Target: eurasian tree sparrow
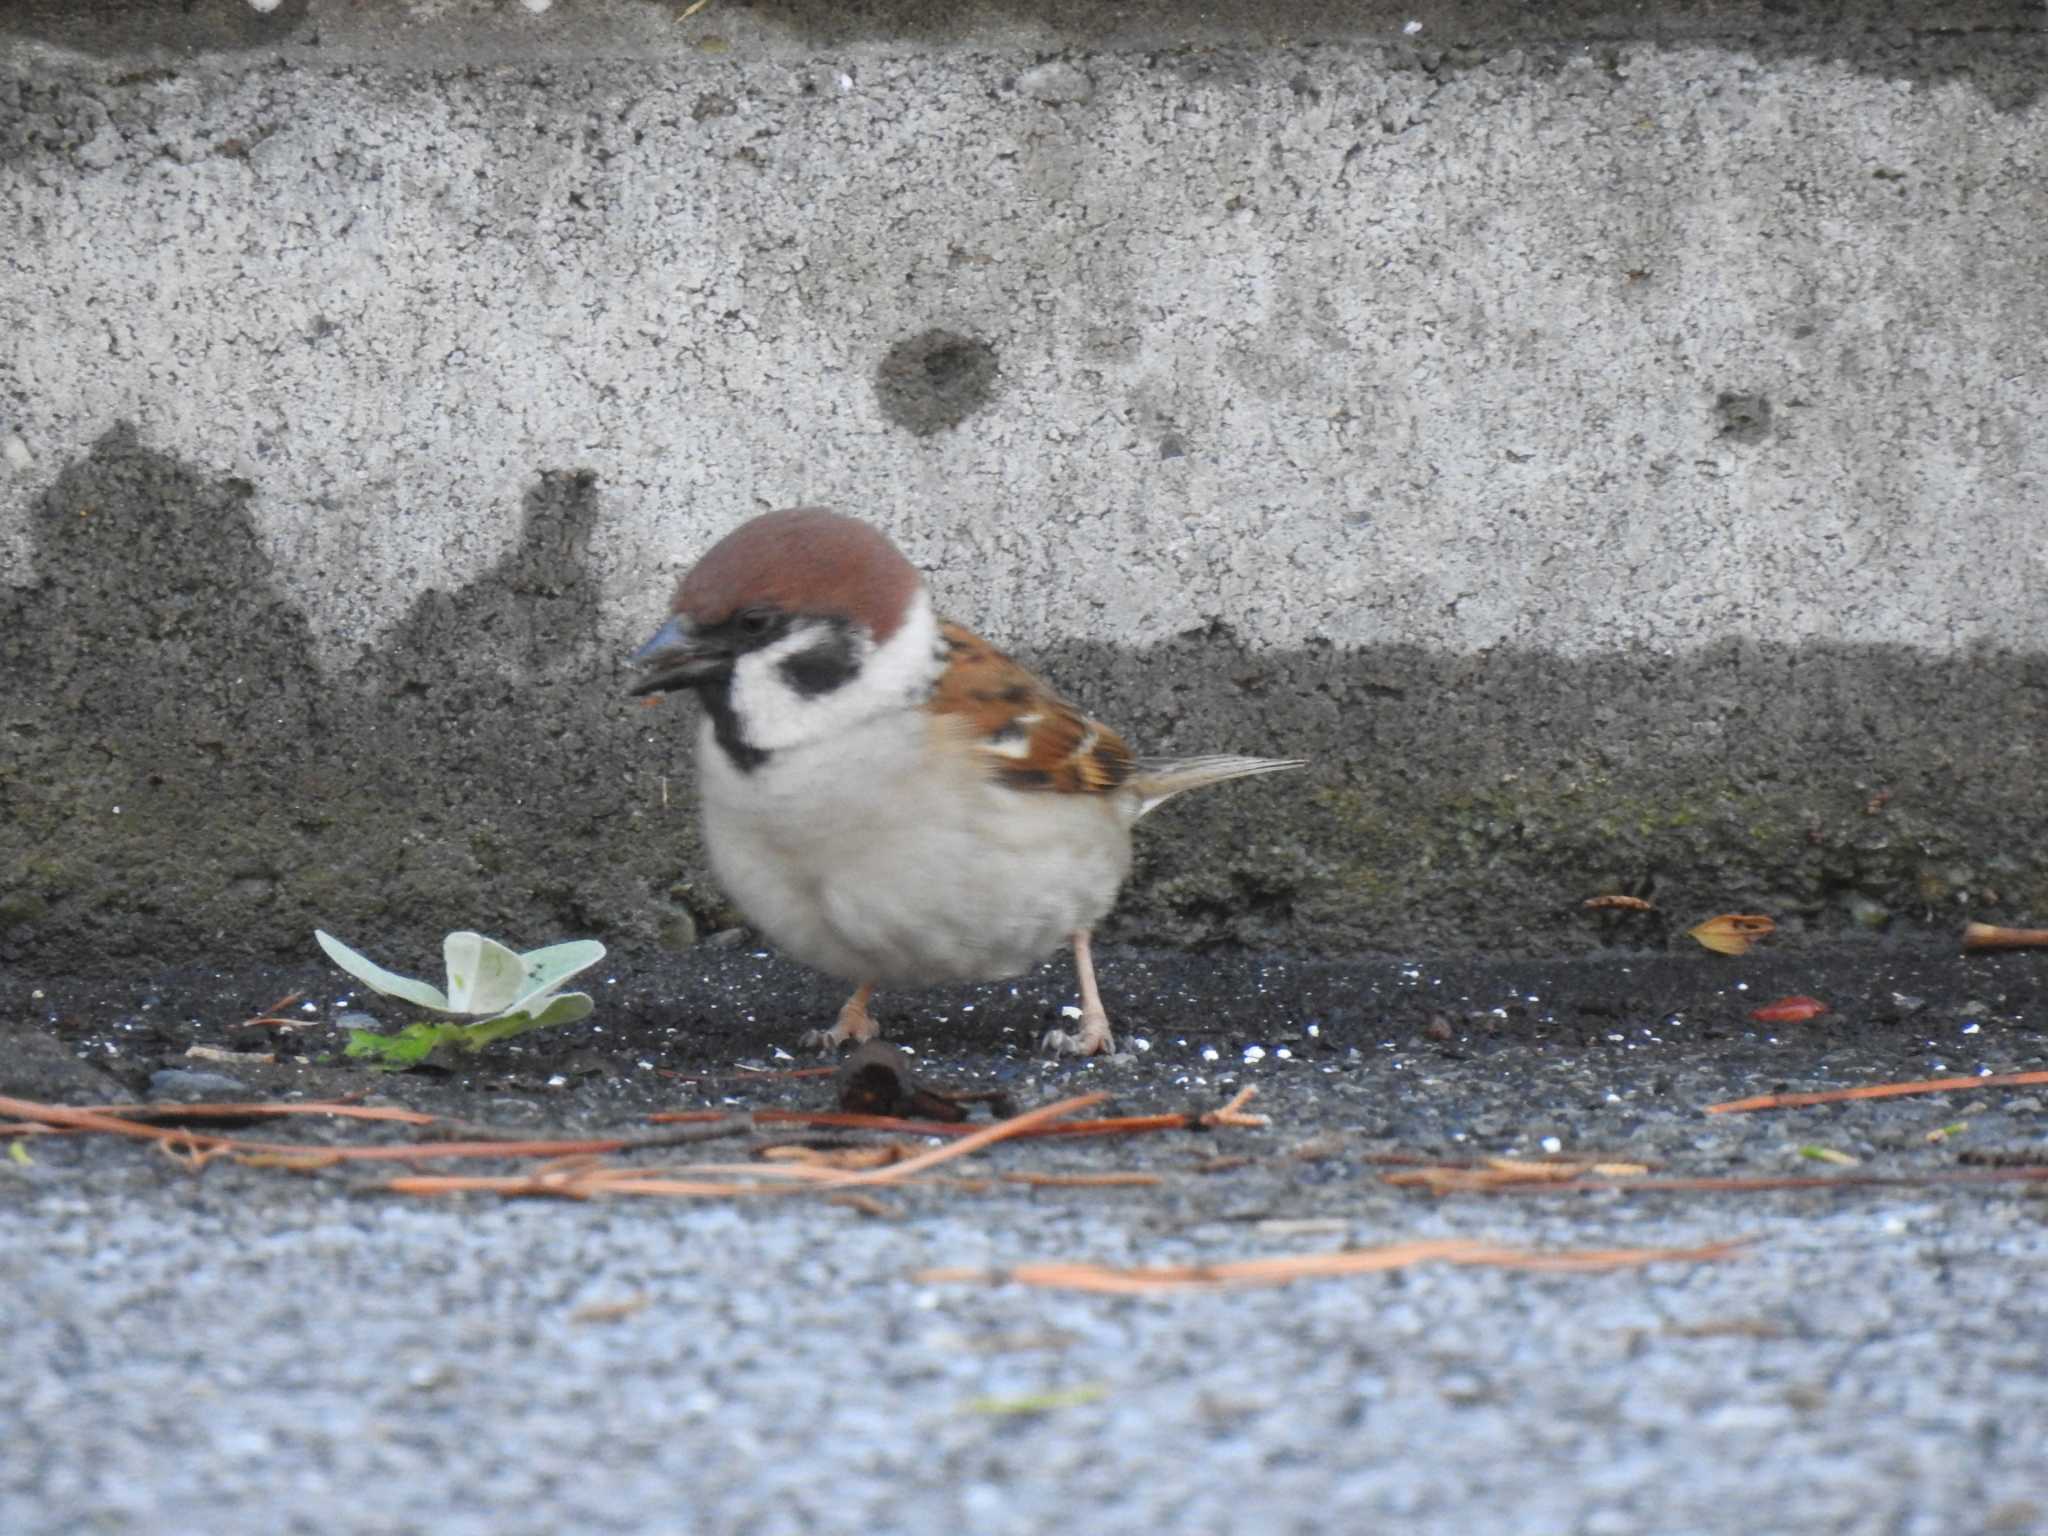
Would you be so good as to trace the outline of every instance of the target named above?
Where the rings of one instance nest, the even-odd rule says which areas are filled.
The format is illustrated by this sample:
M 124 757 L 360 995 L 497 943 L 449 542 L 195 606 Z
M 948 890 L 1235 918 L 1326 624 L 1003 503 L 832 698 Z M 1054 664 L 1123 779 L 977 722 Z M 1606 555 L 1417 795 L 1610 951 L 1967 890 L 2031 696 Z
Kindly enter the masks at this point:
M 739 909 L 784 952 L 858 986 L 830 1030 L 811 1032 L 804 1043 L 829 1047 L 879 1033 L 867 1007 L 876 988 L 1014 976 L 1066 940 L 1072 941 L 1083 1007 L 1077 1033 L 1048 1032 L 1045 1048 L 1086 1055 L 1114 1050 L 1092 967 L 1089 931 L 1109 910 L 1131 863 L 1132 824 L 1178 792 L 1301 764 L 1242 756 L 1136 760 L 1121 739 L 971 631 L 936 617 L 920 574 L 880 531 L 829 510 L 799 507 L 756 516 L 714 545 L 680 581 L 668 620 L 636 654 L 635 696 L 690 688 L 705 706 L 698 734 L 698 779 L 705 843 L 714 872 Z

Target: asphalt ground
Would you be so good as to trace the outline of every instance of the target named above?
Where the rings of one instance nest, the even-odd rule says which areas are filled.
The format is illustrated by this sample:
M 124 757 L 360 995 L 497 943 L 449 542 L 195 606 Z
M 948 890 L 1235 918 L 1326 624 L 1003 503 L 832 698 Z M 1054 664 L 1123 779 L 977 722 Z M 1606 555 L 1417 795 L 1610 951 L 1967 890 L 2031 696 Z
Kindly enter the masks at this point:
M 545 1199 L 394 1193 L 394 1175 L 531 1171 L 509 1161 L 264 1166 L 93 1134 L 20 1136 L 0 1159 L 0 1532 L 679 1532 L 920 1531 L 2019 1532 L 2048 1530 L 2048 1189 L 2047 1086 L 2027 1085 L 1710 1116 L 1705 1105 L 1761 1093 L 2048 1069 L 2048 957 L 1867 945 L 1820 953 L 1648 953 L 1546 962 L 1099 954 L 1124 1056 L 1050 1064 L 1033 1047 L 1071 998 L 1059 964 L 1012 984 L 883 998 L 879 1013 L 929 1085 L 1006 1093 L 1017 1109 L 1106 1091 L 1084 1115 L 1205 1113 L 1252 1086 L 1267 1124 L 999 1143 L 933 1172 L 948 1181 L 771 1197 Z M 0 972 L 0 1095 L 79 1106 L 200 1093 L 254 1100 L 358 1096 L 438 1116 L 434 1127 L 340 1120 L 182 1121 L 190 1130 L 323 1145 L 477 1136 L 648 1135 L 655 1111 L 832 1110 L 839 1090 L 794 1045 L 837 1004 L 824 982 L 746 947 L 708 947 L 595 971 L 592 1019 L 424 1071 L 379 1075 L 338 1057 L 343 1011 L 402 1018 L 321 966 L 88 981 Z M 1122 1295 L 1028 1283 L 1031 1264 L 1205 1265 L 1444 1239 L 1531 1251 L 1738 1249 L 1599 1273 L 1440 1262 L 1273 1286 Z M 1646 1168 L 1539 1191 L 1438 1193 L 1397 1179 L 1495 1157 Z M 764 1124 L 748 1135 L 619 1155 L 648 1169 L 745 1158 L 772 1141 L 832 1152 L 873 1134 Z M 1795 992 L 1831 1007 L 1807 1022 L 1759 1023 L 1751 1012 Z M 1013 1174 L 1147 1176 L 1115 1186 L 1007 1182 Z M 240 1023 L 296 990 L 292 1029 Z M 194 1044 L 277 1062 L 191 1058 Z

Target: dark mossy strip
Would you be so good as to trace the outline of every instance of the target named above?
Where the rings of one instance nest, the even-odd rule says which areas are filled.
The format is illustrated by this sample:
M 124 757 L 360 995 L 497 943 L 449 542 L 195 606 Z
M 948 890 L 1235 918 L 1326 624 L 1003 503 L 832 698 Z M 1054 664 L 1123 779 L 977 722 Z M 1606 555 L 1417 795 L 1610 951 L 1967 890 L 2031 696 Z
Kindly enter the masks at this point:
M 57 479 L 35 513 L 37 585 L 0 589 L 0 960 L 61 971 L 303 955 L 316 923 L 367 946 L 473 926 L 521 945 L 591 935 L 631 949 L 733 920 L 701 868 L 690 786 L 691 705 L 644 711 L 622 694 L 624 637 L 603 633 L 589 550 L 603 536 L 604 496 L 590 473 L 539 471 L 521 509 L 523 542 L 460 591 L 423 593 L 383 646 L 337 677 L 315 667 L 311 626 L 255 533 L 248 483 L 206 476 L 120 429 Z M 1192 795 L 1147 821 L 1117 936 L 1186 946 L 1233 942 L 1315 949 L 1559 951 L 1606 943 L 1651 946 L 1719 910 L 1765 911 L 1798 936 L 2048 918 L 2048 802 L 2038 779 L 2048 744 L 2048 656 L 1977 653 L 1942 658 L 1883 646 L 1724 644 L 1683 656 L 1438 655 L 1400 647 L 1253 654 L 1218 626 L 1142 651 L 1070 644 L 1032 658 L 1146 752 L 1241 751 L 1311 757 L 1310 772 Z M 1582 898 L 1614 890 L 1651 897 L 1651 915 L 1587 914 Z
M 172 76 L 196 54 L 318 66 L 337 49 L 410 63 L 548 62 L 552 56 L 650 55 L 663 49 L 773 45 L 828 50 L 873 42 L 932 49 L 1012 44 L 1021 27 L 1056 50 L 1148 52 L 1162 68 L 1207 72 L 1241 67 L 1225 54 L 1365 44 L 1384 48 L 1389 67 L 1451 72 L 1485 66 L 1510 51 L 1540 68 L 1592 57 L 1611 68 L 1629 45 L 1730 49 L 1759 60 L 1818 60 L 1882 78 L 1925 84 L 1967 82 L 1999 111 L 2023 111 L 2040 93 L 2043 31 L 2038 0 L 1936 0 L 1906 8 L 1891 0 L 1843 0 L 1807 7 L 1776 0 L 1670 0 L 1658 5 L 1619 0 L 1445 0 L 1420 13 L 1406 0 L 1215 0 L 1197 7 L 1169 0 L 761 0 L 721 10 L 718 20 L 678 31 L 669 0 L 555 6 L 545 25 L 525 8 L 479 8 L 423 19 L 407 0 L 358 0 L 347 8 L 287 0 L 263 12 L 243 0 L 12 0 L 0 8 L 0 32 L 109 60 L 121 67 L 114 83 L 148 85 Z

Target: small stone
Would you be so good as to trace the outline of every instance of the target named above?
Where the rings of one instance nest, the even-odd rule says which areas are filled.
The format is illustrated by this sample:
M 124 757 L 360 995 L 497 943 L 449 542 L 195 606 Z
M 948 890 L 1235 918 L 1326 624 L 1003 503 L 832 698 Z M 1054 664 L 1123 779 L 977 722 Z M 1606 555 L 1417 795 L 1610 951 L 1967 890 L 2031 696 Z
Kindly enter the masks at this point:
M 1475 1371 L 1454 1370 L 1441 1377 L 1438 1384 L 1440 1395 L 1450 1404 L 1464 1406 L 1483 1402 L 1490 1396 L 1489 1383 Z
M 684 950 L 696 946 L 699 936 L 698 926 L 692 916 L 686 909 L 676 908 L 666 913 L 657 924 L 657 936 L 663 947 L 673 950 Z
M 189 1101 L 237 1097 L 249 1092 L 242 1082 L 227 1075 L 215 1072 L 173 1068 L 160 1070 L 151 1075 L 150 1091 L 153 1097 Z
M 1052 105 L 1085 103 L 1093 98 L 1094 88 L 1092 81 L 1080 68 L 1063 61 L 1054 61 L 1025 70 L 1018 78 L 1017 86 L 1020 93 Z
M 26 472 L 34 466 L 34 457 L 24 440 L 17 434 L 9 433 L 0 442 L 0 450 L 10 468 L 18 472 Z

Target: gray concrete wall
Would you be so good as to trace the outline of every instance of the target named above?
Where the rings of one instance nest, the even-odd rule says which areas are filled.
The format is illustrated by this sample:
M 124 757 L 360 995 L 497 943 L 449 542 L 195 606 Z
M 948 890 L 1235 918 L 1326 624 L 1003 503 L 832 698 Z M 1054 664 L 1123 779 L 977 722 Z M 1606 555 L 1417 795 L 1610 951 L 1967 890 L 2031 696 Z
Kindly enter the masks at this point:
M 730 920 L 698 861 L 682 705 L 644 714 L 619 698 L 617 656 L 648 628 L 691 552 L 756 509 L 821 499 L 878 519 L 930 573 L 948 609 L 1041 665 L 1148 751 L 1300 752 L 1312 775 L 1221 791 L 1151 822 L 1118 930 L 1128 937 L 1408 948 L 1652 942 L 1714 910 L 1770 910 L 1795 934 L 2048 915 L 2048 658 L 2048 435 L 2048 37 L 2032 4 L 1830 10 L 1820 22 L 1766 8 L 1276 6 L 857 10 L 819 5 L 341 3 L 213 3 L 173 17 L 147 4 L 0 8 L 0 858 L 0 958 L 47 966 L 301 951 L 315 921 L 369 941 L 472 924 L 518 939 L 594 933 L 628 945 Z M 1594 919 L 1579 899 L 1618 888 L 1654 896 L 1658 915 Z

